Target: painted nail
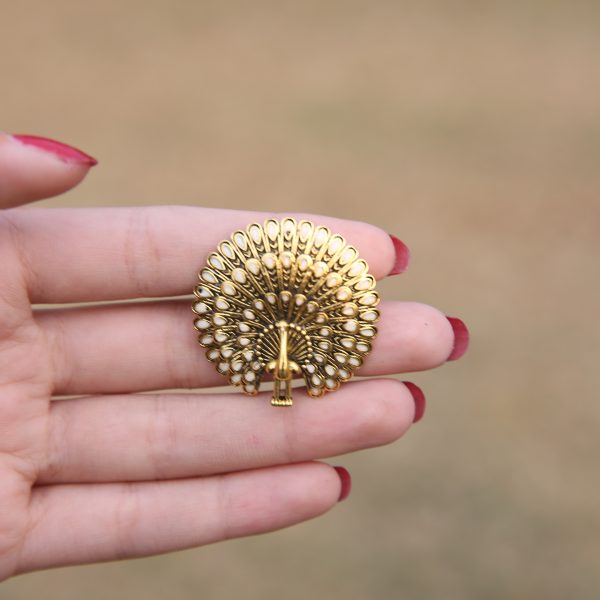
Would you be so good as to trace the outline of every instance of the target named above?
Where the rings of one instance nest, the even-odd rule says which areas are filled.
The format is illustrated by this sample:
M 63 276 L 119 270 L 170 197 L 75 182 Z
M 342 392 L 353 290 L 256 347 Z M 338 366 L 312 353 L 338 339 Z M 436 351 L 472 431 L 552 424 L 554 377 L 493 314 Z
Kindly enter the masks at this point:
M 352 484 L 351 476 L 347 469 L 341 466 L 334 466 L 335 469 L 341 481 L 341 488 L 340 495 L 337 502 L 339 502 L 347 498 L 350 493 Z
M 420 387 L 413 383 L 408 381 L 403 381 L 404 384 L 408 389 L 413 397 L 415 405 L 415 409 L 413 421 L 415 423 L 419 421 L 423 417 L 425 410 L 426 403 L 426 399 L 424 394 Z
M 18 134 L 13 134 L 12 137 L 24 144 L 34 146 L 40 149 L 53 154 L 65 162 L 76 163 L 87 165 L 91 167 L 99 163 L 96 159 L 76 148 L 51 139 L 38 136 Z
M 450 361 L 457 360 L 464 355 L 468 348 L 470 335 L 467 327 L 463 321 L 457 318 L 451 317 L 447 317 L 447 318 L 451 325 L 454 333 L 454 346 L 452 351 L 447 360 Z
M 394 246 L 395 252 L 395 263 L 389 275 L 401 274 L 407 270 L 410 260 L 410 252 L 407 246 L 398 238 L 392 234 L 389 234 Z

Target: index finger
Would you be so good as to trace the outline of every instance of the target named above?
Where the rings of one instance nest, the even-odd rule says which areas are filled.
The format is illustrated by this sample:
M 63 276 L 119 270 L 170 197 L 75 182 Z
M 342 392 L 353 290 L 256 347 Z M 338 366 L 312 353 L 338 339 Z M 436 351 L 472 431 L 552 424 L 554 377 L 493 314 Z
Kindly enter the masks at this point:
M 196 272 L 205 265 L 207 256 L 222 239 L 229 239 L 233 231 L 246 228 L 252 222 L 262 223 L 269 218 L 282 219 L 290 216 L 298 220 L 307 219 L 343 236 L 369 265 L 369 271 L 376 279 L 390 274 L 396 261 L 395 243 L 384 230 L 371 224 L 321 215 L 298 213 L 278 213 L 173 205 L 161 206 L 99 208 L 33 208 L 26 211 L 8 211 L 21 255 L 30 298 L 33 303 L 62 303 L 172 296 L 190 294 L 196 282 Z
M 97 162 L 94 158 L 71 146 L 43 137 L 28 135 L 11 135 L 0 132 L 0 208 L 13 207 L 37 200 L 61 194 L 77 185 Z

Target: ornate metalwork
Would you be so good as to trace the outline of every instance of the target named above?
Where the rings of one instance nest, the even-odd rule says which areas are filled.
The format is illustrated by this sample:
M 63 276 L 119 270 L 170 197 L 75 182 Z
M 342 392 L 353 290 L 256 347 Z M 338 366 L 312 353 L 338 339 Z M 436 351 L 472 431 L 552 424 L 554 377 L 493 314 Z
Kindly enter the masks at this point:
M 264 374 L 273 374 L 274 388 L 271 404 L 275 406 L 292 406 L 292 376 L 302 373 L 309 396 L 317 397 L 338 389 L 341 383 L 351 378 L 371 349 L 377 330 L 379 296 L 376 290 L 376 280 L 368 271 L 368 264 L 342 236 L 310 221 L 285 218 L 281 220 L 267 219 L 263 224 L 251 223 L 243 230 L 235 230 L 228 240 L 221 241 L 207 257 L 206 266 L 199 272 L 199 283 L 194 289 L 194 326 L 199 333 L 198 341 L 206 350 L 206 356 L 233 385 L 241 386 L 245 394 L 256 395 Z

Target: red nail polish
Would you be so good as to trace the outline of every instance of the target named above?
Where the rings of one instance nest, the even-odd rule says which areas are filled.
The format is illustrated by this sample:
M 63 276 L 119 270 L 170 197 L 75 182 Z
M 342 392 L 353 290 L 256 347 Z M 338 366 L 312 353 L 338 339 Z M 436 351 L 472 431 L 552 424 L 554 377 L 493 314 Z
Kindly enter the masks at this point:
M 467 328 L 464 322 L 458 318 L 448 317 L 447 318 L 451 325 L 454 333 L 454 346 L 452 351 L 447 360 L 450 361 L 456 360 L 462 357 L 468 349 L 470 336 Z
M 407 270 L 410 259 L 410 252 L 407 246 L 398 238 L 392 234 L 389 234 L 394 246 L 395 252 L 395 263 L 392 269 L 389 273 L 389 275 L 401 274 Z
M 340 495 L 337 502 L 344 500 L 350 494 L 352 483 L 351 476 L 347 469 L 343 467 L 339 466 L 334 467 L 341 481 L 341 488 Z
M 419 421 L 423 417 L 425 410 L 426 403 L 426 399 L 424 394 L 420 387 L 413 383 L 408 381 L 403 381 L 404 384 L 408 389 L 413 397 L 415 405 L 415 411 L 413 421 L 415 423 Z
M 32 135 L 14 134 L 11 136 L 24 144 L 34 146 L 45 151 L 53 154 L 65 162 L 69 162 L 83 164 L 90 166 L 96 165 L 98 161 L 94 158 L 76 148 L 51 139 Z

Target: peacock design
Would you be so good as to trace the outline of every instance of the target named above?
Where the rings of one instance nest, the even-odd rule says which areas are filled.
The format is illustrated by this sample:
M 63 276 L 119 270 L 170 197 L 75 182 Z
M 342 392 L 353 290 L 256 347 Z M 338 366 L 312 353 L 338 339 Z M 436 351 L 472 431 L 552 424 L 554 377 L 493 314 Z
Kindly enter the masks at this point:
M 243 230 L 235 230 L 228 240 L 220 241 L 216 250 L 208 255 L 206 265 L 199 273 L 199 283 L 194 290 L 194 327 L 199 332 L 198 341 L 206 350 L 206 356 L 233 385 L 240 386 L 246 394 L 257 395 L 263 375 L 272 373 L 274 384 L 272 406 L 292 406 L 292 380 L 295 374 L 303 374 L 309 396 L 317 397 L 338 389 L 341 382 L 349 380 L 371 350 L 377 330 L 379 295 L 375 289 L 376 279 L 368 273 L 368 264 L 342 236 L 310 221 L 284 218 L 265 220 L 263 224 L 251 223 Z

